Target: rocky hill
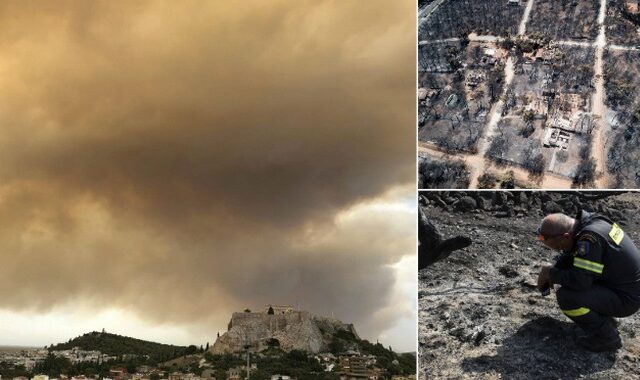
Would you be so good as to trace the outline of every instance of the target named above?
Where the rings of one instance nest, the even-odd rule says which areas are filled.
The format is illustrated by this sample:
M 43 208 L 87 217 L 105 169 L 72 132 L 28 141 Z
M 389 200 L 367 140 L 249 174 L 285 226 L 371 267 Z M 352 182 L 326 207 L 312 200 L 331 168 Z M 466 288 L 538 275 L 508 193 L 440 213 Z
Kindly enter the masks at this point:
M 231 353 L 243 351 L 248 344 L 253 351 L 260 351 L 275 346 L 285 351 L 300 350 L 314 353 L 330 351 L 330 345 L 341 331 L 359 340 L 358 336 L 353 325 L 343 323 L 336 319 L 312 315 L 306 311 L 291 311 L 283 313 L 270 314 L 266 312 L 239 312 L 233 313 L 227 332 L 218 337 L 215 343 L 210 350 L 213 354 Z
M 536 240 L 535 231 L 544 215 L 554 212 L 576 213 L 579 208 L 604 214 L 618 222 L 636 243 L 640 245 L 640 221 L 637 215 L 640 208 L 640 194 L 613 194 L 604 198 L 602 193 L 551 192 L 433 192 L 420 194 L 420 206 L 424 214 L 443 237 L 464 236 L 471 240 L 470 246 L 453 252 L 419 272 L 419 372 L 422 379 L 457 378 L 478 379 L 640 379 L 640 315 L 619 319 L 619 328 L 625 346 L 616 353 L 592 353 L 576 346 L 573 340 L 575 326 L 557 308 L 554 294 L 543 298 L 534 287 L 541 265 L 553 262 L 554 252 L 545 248 Z

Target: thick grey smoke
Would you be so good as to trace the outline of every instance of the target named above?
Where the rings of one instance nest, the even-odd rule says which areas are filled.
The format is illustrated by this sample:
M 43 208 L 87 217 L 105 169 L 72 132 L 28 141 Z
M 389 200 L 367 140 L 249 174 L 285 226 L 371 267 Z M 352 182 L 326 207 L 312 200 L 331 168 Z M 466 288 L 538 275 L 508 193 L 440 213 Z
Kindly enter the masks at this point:
M 397 220 L 410 231 L 388 230 L 389 220 L 372 220 L 368 230 L 336 225 L 337 215 L 359 203 L 381 196 L 394 186 L 414 183 L 415 1 L 261 1 L 76 1 L 3 1 L 0 5 L 0 227 L 0 307 L 19 310 L 46 310 L 63 303 L 118 306 L 156 321 L 221 324 L 235 308 L 272 302 L 301 302 L 315 311 L 331 310 L 345 318 L 366 323 L 372 333 L 391 323 L 390 318 L 373 323 L 369 315 L 395 301 L 389 291 L 395 279 L 389 266 L 412 251 L 414 217 Z

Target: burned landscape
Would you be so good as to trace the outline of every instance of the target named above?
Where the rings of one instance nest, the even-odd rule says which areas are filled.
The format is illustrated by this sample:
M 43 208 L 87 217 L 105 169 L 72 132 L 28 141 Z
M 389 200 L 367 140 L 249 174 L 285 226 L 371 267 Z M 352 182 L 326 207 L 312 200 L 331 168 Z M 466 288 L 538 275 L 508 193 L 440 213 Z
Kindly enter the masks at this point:
M 638 1 L 616 0 L 609 0 L 607 15 L 607 37 L 613 44 L 626 45 L 635 45 L 640 44 L 640 15 L 638 11 Z
M 539 32 L 550 38 L 563 40 L 576 39 L 595 39 L 598 33 L 597 17 L 600 4 L 600 0 L 575 0 L 569 1 L 547 0 L 535 0 L 528 28 L 530 32 Z
M 488 49 L 495 53 L 496 48 L 480 44 L 456 41 L 428 43 L 420 46 L 420 65 L 426 69 L 420 76 L 420 86 L 422 90 L 419 95 L 423 102 L 419 118 L 420 125 L 428 124 L 430 128 L 422 128 L 419 132 L 419 139 L 432 142 L 448 152 L 476 152 L 478 139 L 484 130 L 490 108 L 502 91 L 502 73 L 504 65 L 486 54 Z
M 566 174 L 574 178 L 582 159 L 588 160 L 589 137 L 593 128 L 592 119 L 589 110 L 590 99 L 585 90 L 589 88 L 593 74 L 593 67 L 582 63 L 593 61 L 593 50 L 573 47 L 562 48 L 539 48 L 536 53 L 532 51 L 524 52 L 519 55 L 511 88 L 507 91 L 504 111 L 487 153 L 487 157 L 500 164 L 513 164 L 525 168 L 533 175 L 542 176 L 546 170 L 561 175 Z
M 418 156 L 419 187 L 422 187 L 426 184 L 430 184 L 432 187 L 444 189 L 459 188 L 467 188 L 469 184 L 469 173 L 468 169 L 463 161 L 454 159 L 450 160 L 433 158 L 429 156 Z
M 608 116 L 608 121 L 611 127 L 609 148 L 607 152 L 608 157 L 607 166 L 608 171 L 612 174 L 614 186 L 620 188 L 640 188 L 640 169 L 637 164 L 640 160 L 640 51 L 608 51 L 605 55 L 605 86 L 608 94 L 607 105 L 610 109 Z
M 450 0 L 444 2 L 438 9 L 437 17 L 431 17 L 420 29 L 421 35 L 434 39 L 439 39 L 455 37 L 463 37 L 473 32 L 482 35 L 495 35 L 506 36 L 516 34 L 519 23 L 523 12 L 523 8 L 513 6 L 507 1 L 483 0 Z M 491 15 L 490 17 L 477 17 L 478 14 Z
M 573 339 L 578 330 L 557 307 L 554 293 L 544 298 L 534 286 L 541 265 L 552 263 L 556 253 L 544 247 L 536 238 L 535 232 L 543 216 L 556 211 L 574 215 L 581 209 L 602 213 L 620 224 L 632 239 L 640 244 L 640 222 L 635 218 L 640 208 L 640 195 L 636 193 L 542 192 L 420 192 L 419 205 L 421 213 L 429 225 L 426 231 L 432 235 L 427 248 L 436 246 L 439 255 L 429 257 L 440 260 L 419 271 L 419 374 L 420 378 L 517 379 L 640 379 L 640 315 L 619 319 L 619 331 L 624 340 L 623 348 L 614 353 L 592 353 L 576 346 Z M 421 250 L 425 239 L 421 236 Z
M 419 149 L 421 154 L 442 158 L 441 152 L 463 160 L 470 171 L 470 188 L 478 188 L 482 177 L 499 177 L 507 171 L 513 171 L 520 186 L 531 188 L 635 188 L 640 186 L 639 149 L 640 118 L 638 66 L 640 61 L 640 10 L 637 0 L 505 0 L 491 1 L 439 0 L 423 4 L 419 11 L 419 62 L 418 69 Z M 424 188 L 437 188 L 436 184 L 424 183 Z

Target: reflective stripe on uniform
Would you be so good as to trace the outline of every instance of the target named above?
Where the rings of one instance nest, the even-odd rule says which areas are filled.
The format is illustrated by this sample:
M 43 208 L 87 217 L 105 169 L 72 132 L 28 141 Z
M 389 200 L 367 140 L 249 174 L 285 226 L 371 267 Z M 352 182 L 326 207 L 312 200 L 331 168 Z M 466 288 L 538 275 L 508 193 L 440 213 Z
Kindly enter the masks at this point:
M 570 317 L 576 317 L 584 315 L 590 312 L 590 309 L 583 307 L 581 307 L 581 308 L 569 310 L 562 310 L 562 312 L 566 315 Z
M 578 268 L 593 272 L 598 274 L 602 274 L 604 267 L 602 264 L 579 258 L 580 257 L 574 257 L 574 260 L 573 265 Z
M 624 231 L 615 223 L 614 223 L 609 233 L 609 235 L 616 245 L 620 245 L 620 244 L 624 237 Z

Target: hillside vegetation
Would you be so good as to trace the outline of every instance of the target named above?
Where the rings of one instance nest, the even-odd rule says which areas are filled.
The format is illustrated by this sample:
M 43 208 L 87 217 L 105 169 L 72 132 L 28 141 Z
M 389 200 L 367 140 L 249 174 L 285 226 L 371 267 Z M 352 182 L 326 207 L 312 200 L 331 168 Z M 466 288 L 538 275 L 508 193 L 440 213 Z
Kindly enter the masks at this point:
M 49 348 L 52 351 L 58 351 L 67 350 L 78 347 L 84 350 L 94 350 L 99 351 L 105 354 L 116 356 L 127 355 L 149 356 L 152 361 L 162 361 L 181 356 L 187 353 L 188 347 L 179 346 L 157 343 L 109 333 L 91 332 L 70 340 L 68 342 L 55 345 Z

